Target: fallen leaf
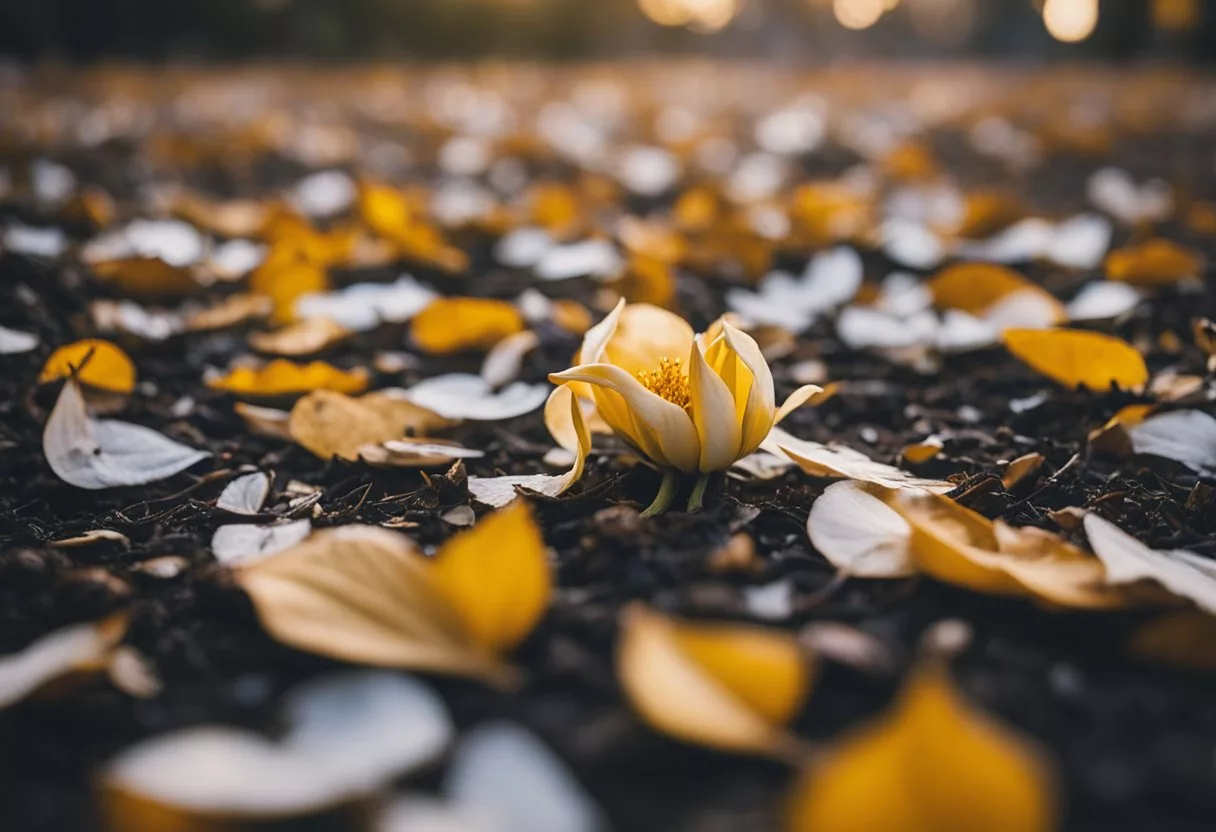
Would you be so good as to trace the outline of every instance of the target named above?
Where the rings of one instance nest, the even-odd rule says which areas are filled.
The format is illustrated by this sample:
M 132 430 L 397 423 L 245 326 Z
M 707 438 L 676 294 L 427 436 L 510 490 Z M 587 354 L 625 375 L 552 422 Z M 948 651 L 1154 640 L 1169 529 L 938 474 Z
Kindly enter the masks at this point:
M 1084 386 L 1095 392 L 1105 392 L 1113 385 L 1122 389 L 1142 389 L 1150 377 L 1143 358 L 1133 346 L 1113 336 L 1087 331 L 1064 329 L 1010 329 L 1004 333 L 1003 340 L 1010 353 L 1037 371 L 1068 387 Z
M 224 488 L 216 502 L 216 508 L 239 514 L 252 515 L 259 513 L 269 493 L 271 482 L 269 476 L 263 472 L 254 472 L 234 479 Z
M 1097 514 L 1091 513 L 1085 517 L 1083 524 L 1091 546 L 1105 568 L 1105 581 L 1114 587 L 1145 581 L 1157 584 L 1179 598 L 1187 599 L 1209 614 L 1216 614 L 1216 562 L 1184 550 L 1157 551 L 1150 548 Z
M 248 336 L 249 345 L 254 349 L 265 354 L 294 357 L 301 357 L 316 354 L 349 338 L 352 333 L 329 318 L 323 317 L 315 317 L 303 319 L 276 331 L 268 333 L 256 332 Z
M 815 666 L 788 634 L 743 625 L 677 622 L 635 603 L 622 613 L 617 658 L 617 674 L 632 705 L 652 728 L 682 740 L 721 749 L 791 758 L 799 755 L 799 741 L 785 729 L 810 691 L 815 677 Z
M 322 459 L 329 459 L 335 456 L 352 461 L 358 460 L 361 448 L 403 438 L 409 433 L 427 435 L 433 431 L 451 427 L 454 422 L 405 400 L 391 397 L 377 391 L 358 398 L 352 398 L 336 392 L 322 390 L 308 394 L 295 403 L 287 422 L 287 431 L 292 439 Z
M 148 298 L 173 298 L 189 296 L 199 291 L 204 284 L 198 271 L 192 266 L 175 265 L 156 257 L 133 257 L 100 262 L 93 265 L 93 273 L 106 284 L 126 295 Z
M 894 705 L 882 716 L 840 739 L 823 762 L 810 770 L 796 788 L 787 826 L 789 832 L 874 832 L 879 829 L 906 832 L 940 832 L 984 829 L 990 832 L 1047 832 L 1057 826 L 1056 793 L 1048 763 L 1024 740 L 966 703 L 956 692 L 943 667 L 936 665 L 915 670 Z
M 270 438 L 292 441 L 292 437 L 288 430 L 288 425 L 290 413 L 286 411 L 254 405 L 242 402 L 235 402 L 233 406 L 234 410 L 245 422 L 253 434 Z
M 76 624 L 61 628 L 40 638 L 21 650 L 0 656 L 0 710 L 9 707 L 56 680 L 77 672 L 98 672 L 104 670 L 110 655 L 126 633 L 127 623 L 125 617 L 112 617 L 99 622 Z
M 0 355 L 22 354 L 36 349 L 40 343 L 40 339 L 36 334 L 28 333 L 0 326 Z
M 480 458 L 486 455 L 483 451 L 463 447 L 455 443 L 442 440 L 420 440 L 408 438 L 385 441 L 379 444 L 361 446 L 358 451 L 358 457 L 369 464 L 384 467 L 419 468 L 450 464 L 454 460 Z
M 433 762 L 450 745 L 455 731 L 440 697 L 420 681 L 381 671 L 359 670 L 319 677 L 292 690 L 283 705 L 287 732 L 276 742 L 250 730 L 218 725 L 202 725 L 161 734 L 131 746 L 106 762 L 99 773 L 99 803 L 107 829 L 117 832 L 152 832 L 165 829 L 242 828 L 260 824 L 301 825 L 320 815 L 343 829 L 368 809 L 358 802 L 374 795 L 394 779 Z
M 1015 459 L 1006 466 L 1001 479 L 1003 487 L 1007 490 L 1013 489 L 1024 480 L 1038 472 L 1046 460 L 1042 454 L 1036 453 L 1029 453 Z
M 68 379 L 46 424 L 43 437 L 43 450 L 50 467 L 62 480 L 76 487 L 92 490 L 145 484 L 167 478 L 210 456 L 208 452 L 194 449 L 176 442 L 150 428 L 113 420 L 93 420 L 89 418 L 79 387 L 74 380 Z
M 485 357 L 480 370 L 480 377 L 492 388 L 498 388 L 517 380 L 521 372 L 525 355 L 540 346 L 540 338 L 528 329 L 505 338 L 496 344 Z
M 237 395 L 261 398 L 272 398 L 294 396 L 320 390 L 349 394 L 361 392 L 367 387 L 369 378 L 366 369 L 341 370 L 325 362 L 317 361 L 302 365 L 282 359 L 276 359 L 258 368 L 246 367 L 237 367 L 226 374 L 207 381 L 208 387 Z
M 1053 311 L 1047 324 L 1060 323 L 1066 319 L 1066 312 L 1062 304 L 1043 288 L 1007 267 L 986 263 L 966 263 L 951 266 L 939 272 L 928 283 L 936 303 L 941 308 L 958 309 L 976 316 L 984 316 L 998 303 L 1016 293 L 1032 293 Z
M 308 518 L 291 521 L 267 524 L 231 524 L 220 526 L 213 534 L 210 546 L 215 559 L 224 565 L 246 565 L 289 549 L 308 538 L 312 530 Z
M 808 475 L 824 477 L 839 477 L 873 483 L 891 489 L 910 489 L 941 493 L 951 490 L 953 486 L 948 482 L 919 478 L 897 468 L 873 461 L 861 453 L 845 446 L 828 446 L 820 443 L 799 439 L 778 428 L 774 428 L 762 444 L 761 449 L 776 456 L 792 460 Z
M 1125 428 L 1134 453 L 1160 457 L 1176 461 L 1201 474 L 1216 473 L 1216 418 L 1200 410 L 1179 410 L 1151 416 L 1138 423 L 1128 424 Z
M 130 393 L 134 390 L 136 379 L 136 369 L 134 363 L 121 348 L 108 341 L 90 338 L 59 347 L 45 362 L 39 376 L 39 384 L 44 384 L 71 376 L 74 372 L 77 380 L 93 388 L 121 393 Z
M 897 578 L 911 575 L 917 572 L 910 550 L 911 528 L 899 513 L 868 491 L 866 486 L 856 481 L 848 480 L 830 485 L 812 505 L 807 522 L 807 530 L 811 543 L 831 563 L 848 576 L 864 578 Z
M 448 419 L 482 421 L 500 421 L 524 415 L 537 409 L 547 400 L 551 391 L 548 385 L 515 382 L 498 391 L 494 390 L 490 382 L 482 376 L 469 374 L 453 373 L 424 380 L 403 391 L 387 391 L 386 394 L 404 400 Z
M 355 332 L 368 332 L 385 323 L 402 323 L 411 319 L 433 302 L 437 296 L 435 292 L 419 283 L 412 276 L 405 275 L 388 284 L 366 283 L 354 284 L 332 292 L 317 292 L 300 296 L 294 303 L 294 316 L 305 320 L 320 318 L 328 319 L 348 330 Z
M 411 338 L 416 346 L 427 353 L 445 355 L 471 350 L 487 350 L 505 338 L 526 329 L 521 313 L 515 306 L 507 301 L 479 298 L 439 297 L 414 317 L 411 323 Z
M 192 332 L 202 332 L 229 328 L 245 322 L 264 319 L 273 312 L 273 304 L 269 299 L 259 295 L 238 293 L 226 297 L 218 303 L 184 315 L 181 322 L 182 329 Z
M 447 602 L 457 611 L 467 631 L 478 645 L 500 654 L 512 650 L 531 632 L 548 607 L 552 580 L 543 539 L 529 506 L 523 500 L 482 519 L 471 530 L 460 533 L 443 544 L 430 569 L 431 578 Z
M 116 531 L 105 529 L 95 529 L 87 531 L 80 535 L 69 538 L 52 541 L 48 545 L 54 548 L 74 548 L 92 545 L 99 542 L 112 542 L 119 543 L 125 550 L 130 548 L 130 539 L 125 535 Z
M 1143 299 L 1142 295 L 1136 288 L 1125 283 L 1109 281 L 1096 281 L 1086 284 L 1066 308 L 1069 321 L 1084 321 L 1107 320 L 1121 317 L 1136 308 Z
M 1152 287 L 1199 279 L 1203 274 L 1206 265 L 1204 257 L 1199 253 L 1164 238 L 1154 238 L 1141 243 L 1128 246 L 1111 252 L 1106 259 L 1106 271 L 1108 279 L 1143 287 Z

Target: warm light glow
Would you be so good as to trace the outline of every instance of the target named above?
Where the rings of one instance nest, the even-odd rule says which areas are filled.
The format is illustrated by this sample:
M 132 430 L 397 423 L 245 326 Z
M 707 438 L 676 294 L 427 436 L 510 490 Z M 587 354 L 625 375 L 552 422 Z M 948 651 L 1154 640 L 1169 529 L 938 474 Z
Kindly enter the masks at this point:
M 1099 16 L 1099 0 L 1046 0 L 1043 9 L 1043 21 L 1049 33 L 1057 40 L 1068 43 L 1080 42 L 1090 36 L 1096 28 Z
M 638 0 L 639 8 L 652 21 L 663 26 L 687 26 L 701 32 L 710 33 L 721 30 L 733 20 L 740 10 L 741 0 Z
M 1159 28 L 1170 31 L 1179 31 L 1192 28 L 1197 25 L 1201 14 L 1199 0 L 1153 0 L 1153 16 L 1154 24 Z
M 973 32 L 976 22 L 976 8 L 974 0 L 908 0 L 907 7 L 913 29 L 920 36 L 933 43 L 944 45 L 955 45 L 963 43 Z
M 887 0 L 833 0 L 833 12 L 838 22 L 844 27 L 855 30 L 863 30 L 873 25 L 882 17 L 887 7 Z

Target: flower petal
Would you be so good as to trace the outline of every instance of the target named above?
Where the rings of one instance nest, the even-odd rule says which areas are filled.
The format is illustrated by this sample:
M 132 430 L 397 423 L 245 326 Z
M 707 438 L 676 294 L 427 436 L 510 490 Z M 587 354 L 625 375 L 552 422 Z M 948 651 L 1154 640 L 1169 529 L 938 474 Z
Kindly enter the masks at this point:
M 572 368 L 562 373 L 551 375 L 549 379 L 560 382 L 585 382 L 596 388 L 596 402 L 600 413 L 613 428 L 657 464 L 689 473 L 698 471 L 699 443 L 695 426 L 684 409 L 662 398 L 649 390 L 622 368 L 609 364 L 592 364 Z M 620 401 L 613 402 L 610 396 L 600 396 L 601 389 L 620 396 Z
M 691 415 L 700 441 L 700 470 L 704 473 L 727 470 L 739 456 L 741 437 L 741 423 L 736 417 L 735 401 L 726 382 L 707 365 L 701 343 L 695 343 L 690 351 L 689 368 L 689 382 L 691 393 Z
M 774 384 L 770 369 L 757 344 L 750 336 L 728 323 L 724 323 L 724 334 L 729 349 L 734 352 L 751 373 L 753 380 L 749 390 L 746 408 L 742 422 L 742 439 L 741 454 L 746 455 L 757 449 L 767 436 L 773 425 L 776 414 Z
M 621 299 L 613 310 L 601 321 L 586 332 L 576 360 L 579 365 L 600 362 L 609 341 L 616 333 L 622 313 L 626 304 L 625 300 Z
M 580 363 L 604 361 L 617 365 L 632 375 L 642 371 L 654 370 L 663 358 L 673 360 L 687 356 L 693 344 L 694 333 L 690 325 L 681 317 L 667 310 L 648 304 L 629 304 L 622 310 L 615 333 L 607 341 L 604 356 L 590 359 L 584 354 Z
M 777 411 L 773 424 L 778 424 L 791 413 L 805 404 L 817 395 L 825 391 L 819 385 L 805 385 L 791 393 Z

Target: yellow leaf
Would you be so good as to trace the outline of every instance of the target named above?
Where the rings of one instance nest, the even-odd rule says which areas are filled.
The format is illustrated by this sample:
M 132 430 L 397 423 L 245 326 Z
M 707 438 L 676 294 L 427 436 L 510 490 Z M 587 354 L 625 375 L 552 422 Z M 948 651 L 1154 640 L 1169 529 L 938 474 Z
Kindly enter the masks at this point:
M 359 459 L 359 449 L 366 445 L 378 444 L 403 437 L 407 434 L 426 435 L 435 430 L 450 427 L 455 423 L 407 401 L 393 398 L 381 393 L 372 393 L 356 399 L 334 391 L 318 390 L 297 401 L 287 422 L 287 431 L 296 442 L 323 459 L 329 459 L 336 456 L 353 461 Z
M 348 338 L 352 333 L 329 318 L 309 318 L 290 325 L 274 332 L 266 333 L 251 333 L 248 337 L 250 346 L 262 353 L 295 357 L 311 355 L 324 350 Z
M 154 298 L 171 298 L 193 294 L 201 288 L 194 269 L 188 267 L 172 265 L 157 257 L 133 257 L 100 262 L 93 265 L 93 271 L 99 279 L 126 295 Z
M 939 308 L 958 309 L 980 317 L 1002 300 L 1016 292 L 1031 292 L 1044 298 L 1045 302 L 1057 310 L 1056 323 L 1068 319 L 1064 307 L 1056 298 L 1042 288 L 1011 269 L 1000 265 L 984 263 L 964 263 L 945 268 L 932 278 L 928 284 Z
M 109 341 L 89 338 L 77 341 L 59 348 L 46 360 L 39 377 L 39 385 L 70 376 L 75 369 L 79 381 L 94 388 L 127 394 L 134 390 L 136 379 L 136 369 L 132 361 L 122 349 Z
M 814 677 L 814 667 L 791 636 L 744 625 L 678 622 L 635 604 L 623 613 L 617 659 L 618 677 L 633 706 L 651 727 L 681 740 L 720 749 L 770 755 L 786 759 L 798 756 L 799 742 L 785 727 L 809 693 Z
M 391 239 L 406 228 L 413 220 L 415 209 L 402 192 L 390 187 L 371 182 L 362 182 L 359 187 L 358 198 L 358 208 L 361 219 L 373 231 L 380 236 Z
M 900 493 L 888 495 L 888 502 L 912 527 L 910 546 L 917 569 L 936 579 L 987 594 L 1033 599 L 1052 607 L 1100 609 L 1128 607 L 1133 601 L 1127 592 L 1107 586 L 1101 561 L 1049 532 L 1033 528 L 1017 529 L 988 519 L 941 495 Z
M 550 317 L 553 322 L 563 329 L 573 334 L 580 335 L 586 332 L 590 327 L 592 323 L 591 313 L 587 308 L 577 301 L 569 299 L 559 299 L 552 302 L 550 309 Z
M 469 350 L 488 350 L 501 340 L 524 329 L 525 325 L 522 315 L 514 305 L 506 301 L 480 298 L 452 297 L 437 299 L 413 319 L 411 331 L 414 343 L 425 352 L 443 355 Z
M 1159 286 L 1200 278 L 1205 268 L 1205 258 L 1197 252 L 1163 238 L 1154 238 L 1139 244 L 1125 247 L 1112 252 L 1107 257 L 1106 268 L 1109 279 L 1141 286 Z
M 370 526 L 348 526 L 316 532 L 298 546 L 235 571 L 236 582 L 250 595 L 263 627 L 277 640 L 294 648 L 347 662 L 451 674 L 491 680 L 504 680 L 510 672 L 495 655 L 477 646 L 458 614 L 437 590 L 425 560 L 407 536 Z
M 1135 390 L 1143 387 L 1150 377 L 1143 358 L 1133 346 L 1115 337 L 1087 331 L 1063 329 L 1030 330 L 1012 329 L 1004 331 L 1003 340 L 1009 352 L 1037 371 L 1066 386 L 1073 387 L 1084 386 L 1096 392 L 1108 391 L 1112 384 L 1123 389 Z
M 830 757 L 806 775 L 796 790 L 788 825 L 789 832 L 975 832 L 1048 832 L 1056 827 L 1055 795 L 1049 766 L 1028 743 L 961 700 L 942 667 L 936 665 L 915 671 L 891 711 L 839 741 Z
M 666 308 L 672 307 L 676 299 L 676 283 L 670 265 L 656 258 L 643 254 L 632 254 L 629 259 L 627 269 L 620 279 L 615 283 L 615 287 L 628 302 L 638 304 L 649 304 Z
M 431 568 L 431 576 L 441 593 L 460 616 L 473 640 L 483 648 L 499 653 L 513 649 L 530 633 L 548 608 L 552 579 L 542 535 L 526 502 L 517 499 L 510 506 L 483 519 L 470 530 L 457 535 L 442 545 Z
M 219 378 L 208 381 L 209 387 L 241 396 L 265 398 L 299 395 L 318 390 L 327 390 L 343 393 L 359 393 L 368 385 L 368 372 L 360 367 L 346 372 L 324 362 L 316 361 L 303 365 L 280 359 L 276 359 L 259 368 L 239 367 Z
M 295 318 L 294 306 L 297 299 L 306 294 L 322 292 L 330 288 L 325 268 L 305 258 L 295 251 L 276 247 L 271 250 L 266 259 L 249 277 L 250 292 L 268 297 L 273 301 L 274 307 L 273 321 L 277 323 L 288 323 Z

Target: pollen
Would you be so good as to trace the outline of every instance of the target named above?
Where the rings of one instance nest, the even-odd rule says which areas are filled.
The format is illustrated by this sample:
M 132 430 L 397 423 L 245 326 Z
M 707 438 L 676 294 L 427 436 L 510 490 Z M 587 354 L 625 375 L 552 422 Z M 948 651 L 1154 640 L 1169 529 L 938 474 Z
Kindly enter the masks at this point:
M 673 404 L 686 409 L 690 406 L 691 393 L 687 376 L 684 371 L 681 359 L 672 360 L 662 357 L 656 370 L 640 371 L 636 374 L 639 380 L 647 389 Z

